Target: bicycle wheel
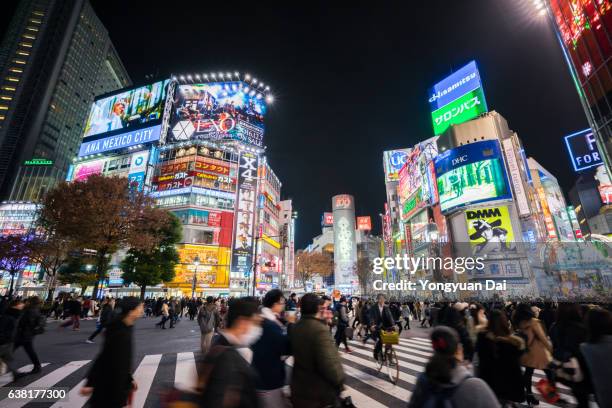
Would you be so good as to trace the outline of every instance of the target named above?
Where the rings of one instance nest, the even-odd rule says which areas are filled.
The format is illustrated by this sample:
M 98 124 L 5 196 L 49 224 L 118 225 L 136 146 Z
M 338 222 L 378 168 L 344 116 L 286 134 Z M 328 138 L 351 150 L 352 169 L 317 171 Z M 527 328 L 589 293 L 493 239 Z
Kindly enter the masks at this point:
M 399 362 L 396 355 L 395 351 L 391 348 L 387 353 L 386 363 L 387 369 L 387 374 L 389 379 L 393 384 L 397 384 L 399 377 Z

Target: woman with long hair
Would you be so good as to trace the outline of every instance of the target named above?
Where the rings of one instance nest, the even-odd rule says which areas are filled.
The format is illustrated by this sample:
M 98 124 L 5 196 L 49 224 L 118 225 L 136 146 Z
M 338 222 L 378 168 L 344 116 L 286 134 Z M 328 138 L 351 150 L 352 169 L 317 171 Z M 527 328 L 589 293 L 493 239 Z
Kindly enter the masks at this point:
M 480 331 L 477 338 L 476 349 L 479 363 L 477 371 L 477 375 L 489 385 L 502 404 L 508 405 L 525 401 L 525 394 L 520 359 L 525 350 L 525 343 L 523 339 L 511 333 L 510 326 L 505 313 L 500 310 L 493 310 L 485 330 Z
M 419 376 L 411 398 L 408 404 L 408 408 L 419 408 L 433 406 L 445 406 L 449 405 L 455 408 L 493 408 L 500 407 L 498 400 L 486 382 L 479 378 L 473 377 L 465 366 L 463 360 L 463 349 L 457 332 L 450 327 L 438 326 L 432 331 L 431 340 L 434 353 L 426 366 L 425 371 Z
M 523 382 L 525 389 L 527 402 L 531 405 L 538 405 L 539 401 L 534 396 L 532 390 L 532 378 L 535 369 L 546 369 L 552 360 L 552 346 L 545 333 L 541 323 L 534 315 L 534 313 L 530 305 L 525 303 L 522 303 L 517 305 L 512 317 L 513 326 L 517 333 L 526 342 L 527 351 L 521 358 L 521 363 L 525 368 L 523 376 Z

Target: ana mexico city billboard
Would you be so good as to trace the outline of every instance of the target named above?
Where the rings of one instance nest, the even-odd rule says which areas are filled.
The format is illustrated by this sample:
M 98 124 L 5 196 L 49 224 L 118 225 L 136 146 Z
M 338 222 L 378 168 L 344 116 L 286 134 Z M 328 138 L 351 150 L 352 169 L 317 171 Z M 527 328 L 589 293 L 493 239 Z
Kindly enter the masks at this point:
M 140 144 L 144 144 L 160 140 L 161 127 L 169 80 L 164 80 L 152 84 L 118 92 L 97 99 L 91 107 L 85 127 L 82 144 L 79 150 L 79 157 L 120 149 Z

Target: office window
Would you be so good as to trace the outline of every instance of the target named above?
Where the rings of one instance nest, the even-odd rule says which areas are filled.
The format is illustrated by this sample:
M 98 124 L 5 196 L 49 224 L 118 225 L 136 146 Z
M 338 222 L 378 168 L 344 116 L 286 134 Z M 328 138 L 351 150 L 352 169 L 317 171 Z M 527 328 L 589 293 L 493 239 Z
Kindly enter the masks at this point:
M 23 71 L 22 69 L 16 68 L 12 67 L 14 68 L 10 68 L 9 71 L 11 72 L 18 73 L 22 73 Z
M 16 89 L 17 88 L 7 86 L 3 86 L 2 89 L 8 91 L 15 91 Z
M 23 51 L 17 51 L 16 54 L 23 56 L 28 56 L 30 55 L 29 52 Z
M 0 95 L 0 99 L 9 101 L 12 100 L 12 97 L 4 95 L 2 95 L 1 97 Z
M 26 43 L 22 42 L 20 43 L 19 44 L 19 45 L 24 47 L 31 48 L 32 46 L 32 44 L 30 43 Z
M 24 38 L 33 40 L 37 38 L 36 37 L 32 35 L 28 34 L 23 34 L 23 36 Z
M 13 63 L 20 64 L 26 64 L 26 61 L 17 59 L 15 59 L 14 58 Z

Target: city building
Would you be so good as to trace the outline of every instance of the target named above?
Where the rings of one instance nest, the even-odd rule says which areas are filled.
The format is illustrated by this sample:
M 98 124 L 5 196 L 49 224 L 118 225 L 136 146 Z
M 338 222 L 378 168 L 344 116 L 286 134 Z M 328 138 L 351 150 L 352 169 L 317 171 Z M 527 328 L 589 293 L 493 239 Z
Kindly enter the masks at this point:
M 353 294 L 363 294 L 364 284 L 360 280 L 367 278 L 369 283 L 373 277 L 371 273 L 371 263 L 374 258 L 381 256 L 381 250 L 383 243 L 381 238 L 371 234 L 372 228 L 372 220 L 370 216 L 355 216 L 354 201 L 352 195 L 343 194 L 332 197 L 332 212 L 323 212 L 321 225 L 322 229 L 321 234 L 313 238 L 307 248 L 297 251 L 296 256 L 303 252 L 312 253 L 323 253 L 329 256 L 332 273 L 327 276 L 317 276 L 313 277 L 312 287 L 305 288 L 306 290 L 325 291 L 329 292 L 333 289 L 339 289 L 342 293 Z
M 583 236 L 580 232 L 576 237 L 575 213 L 574 207 L 568 207 L 564 196 L 560 186 L 556 178 L 533 158 L 528 157 L 528 165 L 531 185 L 534 190 L 537 205 L 537 209 L 536 213 L 543 219 L 539 221 L 545 225 L 546 233 L 547 238 L 552 240 L 567 241 L 575 241 Z
M 612 2 L 608 0 L 585 0 L 581 1 L 565 0 L 546 0 L 547 10 L 575 84 L 589 123 L 594 131 L 599 149 L 608 172 L 612 171 L 611 167 L 612 151 L 612 69 L 609 63 L 612 52 Z
M 87 0 L 25 0 L 20 1 L 0 48 L 0 199 L 16 201 L 38 201 L 46 191 L 64 178 L 80 144 L 89 108 L 95 96 L 128 86 L 131 81 L 116 52 L 107 32 Z
M 178 244 L 179 262 L 174 280 L 163 286 L 170 291 L 199 296 L 243 296 L 247 294 L 261 294 L 270 289 L 285 287 L 288 273 L 292 273 L 292 255 L 286 253 L 293 245 L 295 224 L 290 201 L 283 206 L 281 199 L 281 183 L 267 160 L 263 143 L 264 126 L 263 122 L 269 99 L 269 88 L 247 75 L 241 76 L 237 73 L 213 73 L 192 75 L 180 75 L 144 86 L 124 89 L 95 99 L 85 126 L 83 141 L 68 176 L 71 181 L 83 180 L 92 174 L 118 175 L 129 179 L 137 189 L 148 192 L 159 207 L 166 208 L 178 217 L 184 227 L 182 241 Z M 113 266 L 115 286 L 122 286 L 118 258 Z M 134 121 L 117 120 L 123 116 L 140 118 Z

